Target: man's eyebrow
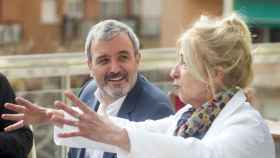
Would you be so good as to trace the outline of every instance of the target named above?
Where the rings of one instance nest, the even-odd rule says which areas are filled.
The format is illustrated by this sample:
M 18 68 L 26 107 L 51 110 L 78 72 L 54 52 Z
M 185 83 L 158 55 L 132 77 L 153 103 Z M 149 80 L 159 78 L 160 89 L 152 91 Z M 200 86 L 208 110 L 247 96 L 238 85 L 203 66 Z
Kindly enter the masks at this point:
M 129 54 L 129 51 L 125 50 L 121 50 L 120 52 L 119 50 L 119 54 Z
M 96 60 L 100 59 L 105 58 L 108 56 L 106 55 L 100 55 L 98 56 L 93 57 L 96 59 L 94 60 Z

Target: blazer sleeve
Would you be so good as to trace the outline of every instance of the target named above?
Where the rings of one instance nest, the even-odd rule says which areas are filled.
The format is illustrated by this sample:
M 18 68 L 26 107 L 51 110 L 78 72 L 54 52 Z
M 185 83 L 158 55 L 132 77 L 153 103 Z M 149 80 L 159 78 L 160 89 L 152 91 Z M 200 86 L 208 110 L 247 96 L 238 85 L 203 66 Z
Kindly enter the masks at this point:
M 3 155 L 12 155 L 18 158 L 23 158 L 27 157 L 27 156 L 30 151 L 32 147 L 33 141 L 33 136 L 32 132 L 29 128 L 25 127 L 22 128 L 18 130 L 11 132 L 8 133 L 4 132 L 4 128 L 9 125 L 13 124 L 14 122 L 1 119 L 0 120 L 0 155 L 4 153 L 6 153 Z M 0 74 L 0 113 L 1 115 L 7 113 L 13 113 L 13 112 L 6 109 L 3 106 L 6 102 L 15 103 L 15 96 L 14 92 L 7 79 L 4 75 Z

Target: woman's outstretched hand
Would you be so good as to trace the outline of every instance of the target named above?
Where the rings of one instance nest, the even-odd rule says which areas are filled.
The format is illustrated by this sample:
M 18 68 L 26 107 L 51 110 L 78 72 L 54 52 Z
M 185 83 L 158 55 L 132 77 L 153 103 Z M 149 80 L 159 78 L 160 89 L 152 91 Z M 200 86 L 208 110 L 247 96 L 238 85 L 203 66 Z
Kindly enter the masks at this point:
M 117 126 L 111 121 L 107 115 L 99 115 L 94 111 L 90 107 L 84 103 L 70 91 L 67 91 L 63 94 L 69 99 L 70 99 L 79 110 L 79 111 L 74 109 L 70 106 L 66 105 L 64 102 L 60 101 L 55 102 L 55 106 L 60 109 L 66 112 L 73 117 L 77 118 L 77 120 L 72 120 L 61 117 L 54 115 L 51 117 L 51 121 L 56 124 L 64 124 L 77 127 L 78 129 L 77 131 L 73 131 L 69 132 L 61 133 L 57 136 L 64 138 L 80 136 L 96 141 L 117 146 L 129 152 L 129 140 L 128 135 L 126 130 L 122 128 Z
M 47 123 L 50 121 L 50 117 L 55 114 L 61 117 L 63 117 L 63 112 L 57 110 L 51 109 L 50 109 L 34 104 L 27 100 L 21 97 L 17 97 L 16 100 L 16 104 L 10 103 L 5 103 L 4 107 L 17 113 L 15 114 L 3 114 L 1 117 L 6 120 L 15 121 L 15 123 L 6 127 L 4 130 L 7 132 L 16 130 L 23 127 L 24 126 L 34 124 L 40 124 Z

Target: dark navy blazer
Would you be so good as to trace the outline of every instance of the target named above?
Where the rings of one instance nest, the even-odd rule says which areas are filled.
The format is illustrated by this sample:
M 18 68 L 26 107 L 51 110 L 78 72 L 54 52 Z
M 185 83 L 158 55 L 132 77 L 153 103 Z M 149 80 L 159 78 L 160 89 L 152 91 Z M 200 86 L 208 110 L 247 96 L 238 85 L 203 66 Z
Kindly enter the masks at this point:
M 129 120 L 138 122 L 150 119 L 154 120 L 162 118 L 174 114 L 171 108 L 171 104 L 167 96 L 163 94 L 163 93 L 160 89 L 149 82 L 145 77 L 140 74 L 138 74 L 137 80 L 135 85 L 132 89 L 128 94 L 123 103 L 118 113 L 117 117 L 125 118 Z M 94 95 L 96 88 L 96 84 L 94 80 L 90 80 L 81 90 L 79 97 L 83 101 L 93 108 L 91 109 L 97 110 L 98 104 L 99 104 L 97 100 Z M 71 148 L 68 153 L 68 158 L 85 158 L 85 149 Z M 110 153 L 104 153 L 103 158 L 112 158 L 116 157 L 116 154 Z

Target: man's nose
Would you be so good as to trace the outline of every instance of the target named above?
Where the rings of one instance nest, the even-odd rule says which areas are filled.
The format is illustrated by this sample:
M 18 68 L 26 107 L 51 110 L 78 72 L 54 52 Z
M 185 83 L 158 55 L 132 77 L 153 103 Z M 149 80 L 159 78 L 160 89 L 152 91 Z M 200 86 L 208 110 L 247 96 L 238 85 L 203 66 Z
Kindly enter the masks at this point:
M 170 79 L 174 79 L 172 80 L 176 79 L 180 77 L 179 66 L 179 64 L 176 64 L 175 67 L 172 68 L 169 74 L 169 76 L 172 78 Z
M 110 71 L 114 73 L 116 73 L 120 72 L 121 68 L 120 62 L 119 64 L 117 61 L 112 61 L 111 66 L 111 67 Z

